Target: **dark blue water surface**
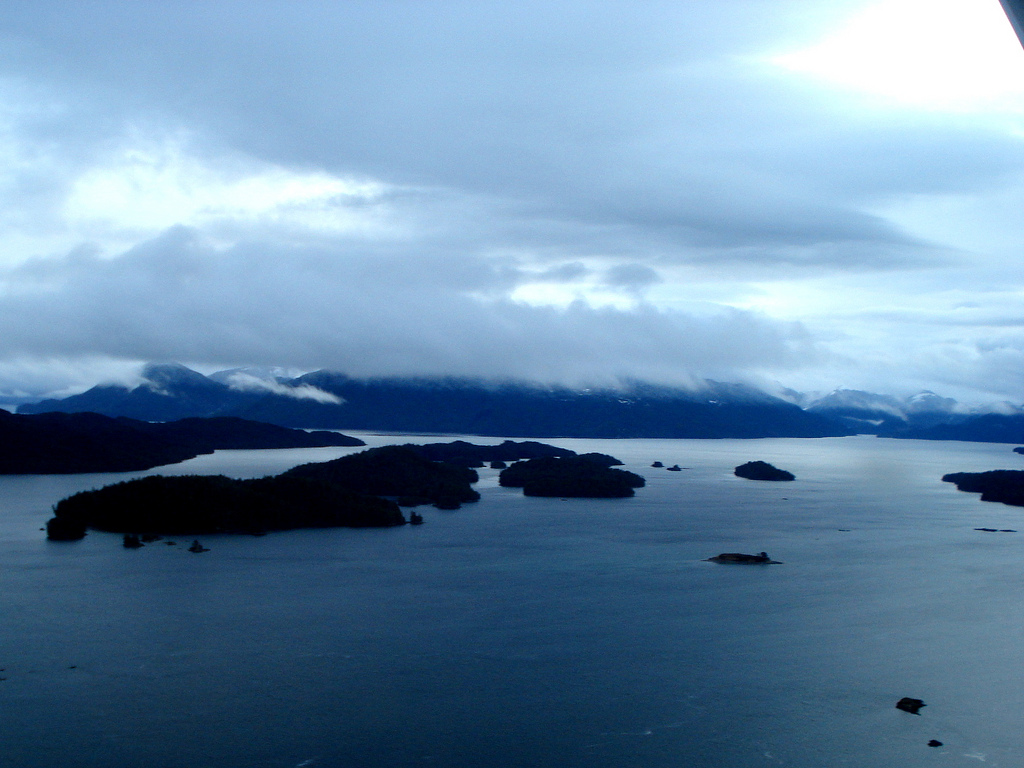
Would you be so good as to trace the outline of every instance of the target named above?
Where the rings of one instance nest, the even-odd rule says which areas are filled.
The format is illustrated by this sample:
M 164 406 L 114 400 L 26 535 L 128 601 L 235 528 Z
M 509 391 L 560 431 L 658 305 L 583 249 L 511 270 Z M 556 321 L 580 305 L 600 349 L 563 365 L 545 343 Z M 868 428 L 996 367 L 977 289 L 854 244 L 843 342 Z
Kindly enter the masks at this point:
M 481 501 L 453 512 L 425 509 L 426 525 L 379 530 L 314 530 L 267 535 L 203 537 L 210 551 L 200 555 L 159 543 L 129 552 L 115 535 L 92 533 L 81 543 L 49 543 L 40 530 L 55 502 L 70 493 L 135 475 L 0 477 L 0 697 L 0 766 L 52 768 L 265 768 L 332 767 L 660 768 L 694 766 L 1024 766 L 1024 509 L 985 503 L 938 480 L 946 472 L 1020 467 L 1024 460 L 1004 445 L 859 439 L 745 441 L 552 440 L 569 448 L 613 453 L 649 480 L 630 500 L 531 499 L 497 485 L 496 470 L 481 470 Z M 151 473 L 222 473 L 240 477 L 275 473 L 301 462 L 334 458 L 349 448 L 220 453 Z M 765 483 L 734 478 L 732 467 L 755 458 L 796 473 L 793 483 Z M 777 566 L 721 566 L 703 560 L 722 551 L 763 551 L 785 563 Z M 893 707 L 901 696 L 921 697 L 928 705 L 915 717 Z M 365 435 L 371 445 L 429 439 Z M 649 468 L 653 460 L 687 467 L 679 473 Z M 976 527 L 1019 528 L 1021 533 L 980 533 Z

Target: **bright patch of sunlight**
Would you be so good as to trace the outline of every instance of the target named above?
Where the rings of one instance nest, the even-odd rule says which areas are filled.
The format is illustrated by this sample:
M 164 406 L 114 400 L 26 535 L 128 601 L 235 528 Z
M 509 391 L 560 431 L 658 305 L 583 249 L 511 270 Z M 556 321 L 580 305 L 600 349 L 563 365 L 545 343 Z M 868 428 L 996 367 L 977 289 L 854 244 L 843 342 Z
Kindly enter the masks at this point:
M 886 0 L 874 3 L 848 21 L 846 25 L 809 48 L 773 57 L 770 62 L 786 69 L 899 104 L 938 110 L 961 112 L 988 110 L 1024 112 L 1024 52 L 997 0 Z
M 334 231 L 358 228 L 367 225 L 366 203 L 381 195 L 385 187 L 379 183 L 339 178 L 323 172 L 297 172 L 274 166 L 219 161 L 216 166 L 188 153 L 178 141 L 127 146 L 74 181 L 63 211 L 71 227 L 89 226 L 139 232 L 158 231 L 177 224 L 196 225 L 217 221 L 261 222 Z

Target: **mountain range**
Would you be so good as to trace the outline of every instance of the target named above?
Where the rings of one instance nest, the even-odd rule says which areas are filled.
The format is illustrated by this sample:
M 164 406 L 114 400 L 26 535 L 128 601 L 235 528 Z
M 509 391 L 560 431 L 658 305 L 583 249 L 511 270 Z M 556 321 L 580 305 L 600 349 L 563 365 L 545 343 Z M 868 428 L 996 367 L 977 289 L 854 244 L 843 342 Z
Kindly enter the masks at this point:
M 1007 402 L 978 411 L 928 391 L 904 398 L 841 388 L 821 398 L 788 391 L 785 400 L 750 386 L 706 380 L 692 390 L 635 382 L 621 388 L 581 389 L 516 382 L 495 382 L 450 378 L 397 378 L 357 379 L 326 369 L 291 378 L 277 369 L 233 369 L 205 375 L 177 363 L 147 364 L 138 385 L 102 384 L 77 395 L 18 406 L 18 413 L 90 412 L 149 421 L 168 421 L 191 417 L 235 417 L 293 428 L 363 430 L 405 433 L 466 434 L 518 437 L 670 438 L 825 437 L 862 433 L 904 438 L 1024 443 L 1024 410 Z
M 166 421 L 188 417 L 232 416 L 287 427 L 425 433 L 452 433 L 516 437 L 683 438 L 821 437 L 852 434 L 849 428 L 832 418 L 816 414 L 751 387 L 707 381 L 703 387 L 694 391 L 636 383 L 622 389 L 575 389 L 511 382 L 497 383 L 463 379 L 425 379 L 403 378 L 355 379 L 337 372 L 317 371 L 293 379 L 240 369 L 205 376 L 178 363 L 146 365 L 141 383 L 133 387 L 117 384 L 99 385 L 79 395 L 19 406 L 18 413 L 89 412 L 152 421 Z
M 902 398 L 850 389 L 838 389 L 823 397 L 810 400 L 804 404 L 805 410 L 839 421 L 856 432 L 896 438 L 1024 443 L 1024 409 L 1008 402 L 997 403 L 982 407 L 968 407 L 951 398 L 943 397 L 929 391 L 923 391 L 910 397 Z

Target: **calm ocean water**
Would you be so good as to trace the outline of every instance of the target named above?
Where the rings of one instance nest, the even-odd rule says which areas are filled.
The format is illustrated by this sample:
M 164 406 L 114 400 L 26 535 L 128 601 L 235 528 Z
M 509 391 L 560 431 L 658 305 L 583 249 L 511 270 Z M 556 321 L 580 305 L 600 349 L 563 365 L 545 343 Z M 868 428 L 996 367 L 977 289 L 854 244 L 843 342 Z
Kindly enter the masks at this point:
M 259 537 L 203 537 L 211 551 L 197 556 L 162 543 L 125 551 L 116 535 L 92 533 L 79 544 L 48 543 L 39 529 L 62 496 L 136 475 L 0 477 L 0 764 L 6 768 L 266 768 L 539 767 L 578 768 L 996 766 L 1024 766 L 1024 509 L 984 503 L 939 481 L 944 472 L 1021 467 L 1024 459 L 1005 445 L 857 439 L 550 441 L 567 447 L 613 453 L 649 480 L 630 500 L 529 499 L 497 485 L 496 471 L 482 470 L 482 501 L 453 512 L 425 509 L 426 525 L 399 529 L 299 531 Z M 349 448 L 221 453 L 148 473 L 221 473 L 245 478 L 275 473 L 301 462 L 334 458 Z M 796 473 L 794 483 L 761 483 L 732 477 L 732 467 L 757 458 Z M 719 552 L 763 550 L 785 563 L 777 566 L 720 566 L 703 560 Z M 901 696 L 921 698 L 928 704 L 917 717 L 893 708 Z M 364 436 L 371 445 L 438 439 Z M 651 469 L 654 459 L 687 468 L 680 472 Z M 1019 529 L 1020 533 L 979 533 L 978 527 Z

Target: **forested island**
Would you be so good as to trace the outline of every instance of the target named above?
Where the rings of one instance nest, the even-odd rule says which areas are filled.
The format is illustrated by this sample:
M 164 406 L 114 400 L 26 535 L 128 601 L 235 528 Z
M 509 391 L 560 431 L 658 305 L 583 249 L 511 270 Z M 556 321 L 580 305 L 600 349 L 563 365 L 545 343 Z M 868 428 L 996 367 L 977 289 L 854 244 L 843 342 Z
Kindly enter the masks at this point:
M 76 494 L 59 502 L 54 509 L 55 516 L 47 524 L 48 538 L 65 540 L 82 538 L 87 528 L 109 532 L 190 535 L 216 533 L 258 533 L 299 528 L 330 527 L 381 527 L 401 525 L 407 522 L 395 502 L 359 493 L 319 480 L 283 476 L 245 480 L 216 476 L 150 476 Z
M 498 445 L 478 445 L 459 440 L 446 443 L 433 443 L 422 445 L 407 445 L 421 455 L 433 461 L 442 461 L 463 466 L 477 468 L 496 462 L 506 462 L 545 457 L 561 457 L 576 456 L 575 451 L 534 441 L 518 441 L 506 440 Z
M 90 529 L 131 534 L 194 535 L 217 533 L 255 533 L 311 527 L 389 527 L 407 523 L 399 507 L 429 504 L 449 510 L 481 498 L 472 485 L 480 478 L 475 470 L 466 466 L 428 458 L 422 454 L 469 457 L 542 455 L 513 465 L 519 473 L 536 471 L 547 461 L 561 462 L 552 476 L 562 482 L 588 482 L 590 490 L 556 494 L 582 496 L 627 496 L 644 482 L 639 476 L 609 468 L 619 461 L 603 454 L 576 455 L 571 451 L 533 442 L 483 446 L 458 441 L 448 444 L 389 446 L 370 449 L 326 462 L 303 464 L 274 477 L 240 480 L 219 476 L 156 476 L 141 478 L 74 495 L 59 502 L 46 528 L 50 540 L 78 540 Z M 422 517 L 413 514 L 412 522 L 421 523 Z
M 470 486 L 480 478 L 474 469 L 442 461 L 433 461 L 421 455 L 413 445 L 379 447 L 326 462 L 305 464 L 287 471 L 280 477 L 312 479 L 364 494 L 397 497 L 410 506 L 422 503 L 432 503 L 446 509 L 458 508 L 460 504 L 479 500 L 479 493 Z
M 763 461 L 752 461 L 738 466 L 734 470 L 734 474 L 739 477 L 747 479 L 766 481 L 791 481 L 795 480 L 795 475 L 788 471 L 779 469 L 768 463 Z
M 165 423 L 153 423 L 122 417 L 113 418 L 94 413 L 47 413 L 35 415 L 16 415 L 0 410 L 0 474 L 60 474 L 139 471 L 179 462 L 218 450 L 233 449 L 269 449 L 365 445 L 362 440 L 335 432 L 325 431 L 310 432 L 230 417 L 204 418 L 188 418 Z
M 478 479 L 475 470 L 425 459 L 409 447 L 391 446 L 367 450 L 328 462 L 301 465 L 274 477 L 240 480 L 219 476 L 155 476 L 141 478 L 74 495 L 59 502 L 47 527 L 49 539 L 80 539 L 88 528 L 110 532 L 191 535 L 215 533 L 254 533 L 301 528 L 330 527 L 389 527 L 407 523 L 396 501 L 382 496 L 394 496 L 451 507 L 480 498 L 470 484 Z
M 947 474 L 942 477 L 942 481 L 953 483 L 960 491 L 981 493 L 981 500 L 997 502 L 1015 506 L 1024 506 L 1024 470 L 994 470 L 985 472 L 975 473 L 964 472 Z
M 612 468 L 612 464 L 622 464 L 617 459 L 603 454 L 585 454 L 571 457 L 544 457 L 518 462 L 501 471 L 498 482 L 505 487 L 522 487 L 524 495 L 533 496 L 592 498 L 610 498 L 629 497 L 634 495 L 634 489 L 645 485 L 645 479 L 635 473 Z

